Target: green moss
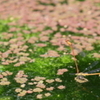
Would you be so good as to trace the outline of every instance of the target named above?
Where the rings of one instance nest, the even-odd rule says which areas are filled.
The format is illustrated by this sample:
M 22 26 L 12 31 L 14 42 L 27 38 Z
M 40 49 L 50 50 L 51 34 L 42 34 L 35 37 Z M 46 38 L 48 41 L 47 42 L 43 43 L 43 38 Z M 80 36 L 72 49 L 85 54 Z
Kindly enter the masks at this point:
M 10 96 L 6 97 L 1 97 L 0 100 L 12 100 L 12 97 L 8 97 Z
M 19 67 L 14 67 L 13 64 L 8 65 L 6 66 L 0 65 L 0 72 L 8 70 L 8 71 L 12 71 L 14 73 L 9 79 L 12 83 L 12 85 L 7 86 L 7 88 L 0 86 L 0 94 L 6 94 L 7 91 L 10 90 L 7 95 L 11 95 L 10 94 L 16 98 L 13 99 L 12 97 L 8 96 L 4 96 L 0 97 L 0 100 L 16 100 L 17 96 L 15 96 L 14 90 L 18 85 L 13 79 L 16 74 L 19 70 L 24 70 L 27 75 L 28 73 L 29 77 L 29 78 L 37 76 L 44 76 L 50 79 L 56 77 L 60 77 L 63 81 L 63 85 L 65 85 L 67 89 L 59 91 L 55 90 L 50 97 L 42 99 L 45 100 L 85 100 L 90 100 L 91 97 L 91 100 L 99 100 L 100 98 L 100 94 L 99 96 L 100 91 L 100 87 L 99 89 L 100 84 L 98 76 L 90 76 L 92 77 L 87 76 L 86 78 L 90 80 L 89 81 L 88 83 L 80 84 L 78 83 L 73 79 L 77 76 L 73 75 L 70 75 L 70 73 L 76 73 L 75 64 L 73 60 L 71 55 L 63 55 L 63 53 L 62 51 L 58 51 L 59 54 L 61 54 L 61 56 L 59 57 L 48 57 L 46 58 L 40 57 L 40 55 L 45 53 L 49 50 L 53 50 L 57 51 L 58 50 L 56 50 L 58 46 L 52 46 L 48 41 L 44 43 L 48 45 L 45 47 L 37 47 L 33 44 L 25 44 L 29 46 L 29 49 L 36 48 L 35 52 L 33 49 L 33 53 L 26 51 L 26 52 L 30 53 L 30 57 L 33 59 L 35 59 L 35 62 L 29 63 L 28 62 L 24 65 L 22 65 Z M 86 54 L 86 56 L 81 56 L 80 54 L 76 56 L 80 72 L 82 71 L 89 66 L 89 63 L 91 63 L 95 61 L 99 61 L 100 59 L 100 58 L 96 58 L 91 55 L 95 52 L 98 52 L 99 54 L 100 48 L 100 41 L 97 41 L 97 43 L 93 44 L 94 48 L 94 50 L 88 51 L 84 51 Z M 0 32 L 6 32 L 12 27 L 19 27 L 21 30 L 17 32 L 13 32 L 15 36 L 12 38 L 16 38 L 17 35 L 20 31 L 23 35 L 25 40 L 29 39 L 31 37 L 39 37 L 39 34 L 41 34 L 41 32 L 26 34 L 24 34 L 23 30 L 31 30 L 27 25 L 21 26 L 8 26 L 7 23 L 11 22 L 9 21 L 14 21 L 14 19 L 9 19 L 11 20 L 4 20 L 6 21 L 0 20 L 1 27 L 0 25 Z M 61 68 L 67 68 L 69 71 L 63 75 L 59 76 L 56 75 L 58 69 L 60 69 Z M 27 95 L 26 97 L 18 98 L 20 100 L 33 100 L 34 97 L 33 94 L 31 95 Z M 72 32 L 63 32 L 60 34 L 65 35 L 69 35 L 69 34 L 77 36 L 84 36 L 84 35 Z M 59 26 L 58 25 L 58 30 L 53 32 L 49 36 L 51 40 L 57 31 L 58 33 L 61 27 Z M 4 47 L 0 46 L 0 51 L 5 51 L 10 47 Z M 0 34 L 0 37 L 1 41 L 9 41 L 7 40 L 2 39 L 2 34 Z M 99 68 L 99 62 L 93 69 Z M 48 27 L 47 27 L 45 30 L 52 29 Z M 40 41 L 36 42 L 39 43 L 43 43 Z M 57 85 L 56 83 L 55 87 Z M 15 55 L 10 55 L 13 56 Z M 93 93 L 90 92 L 92 91 Z M 88 35 L 87 37 L 89 37 Z M 90 70 L 92 70 L 91 68 Z M 34 100 L 36 100 L 35 98 Z M 69 49 L 68 50 L 69 52 Z

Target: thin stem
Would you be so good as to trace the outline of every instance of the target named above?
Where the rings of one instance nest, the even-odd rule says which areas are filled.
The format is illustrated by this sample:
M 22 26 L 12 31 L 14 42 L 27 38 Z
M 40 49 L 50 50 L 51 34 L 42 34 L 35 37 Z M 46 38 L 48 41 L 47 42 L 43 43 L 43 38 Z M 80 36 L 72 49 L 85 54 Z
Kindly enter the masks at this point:
M 77 60 L 75 56 L 74 49 L 73 51 L 73 46 L 71 44 L 70 48 L 71 48 L 74 59 L 75 64 L 77 73 L 79 73 L 79 70 Z
M 94 75 L 100 75 L 100 73 L 89 73 L 91 74 L 87 73 L 83 73 L 83 76 L 87 76 Z
M 74 57 L 74 60 L 76 68 L 77 73 L 79 73 L 79 70 L 78 65 L 76 60 L 77 60 L 75 56 L 75 55 L 72 43 L 68 40 L 66 40 L 67 43 L 71 49 L 73 57 Z

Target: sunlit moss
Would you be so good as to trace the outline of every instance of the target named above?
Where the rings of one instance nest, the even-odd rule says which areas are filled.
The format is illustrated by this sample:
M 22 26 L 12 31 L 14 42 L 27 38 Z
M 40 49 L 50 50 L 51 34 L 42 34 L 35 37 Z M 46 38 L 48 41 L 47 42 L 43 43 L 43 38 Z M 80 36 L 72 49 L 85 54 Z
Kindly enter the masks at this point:
M 0 100 L 13 100 L 12 97 L 8 96 L 4 97 L 0 97 Z

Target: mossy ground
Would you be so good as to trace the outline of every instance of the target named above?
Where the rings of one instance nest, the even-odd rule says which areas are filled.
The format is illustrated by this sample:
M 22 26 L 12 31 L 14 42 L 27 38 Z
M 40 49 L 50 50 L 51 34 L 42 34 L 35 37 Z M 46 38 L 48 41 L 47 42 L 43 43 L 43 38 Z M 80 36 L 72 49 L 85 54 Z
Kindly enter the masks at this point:
M 69 71 L 60 77 L 63 81 L 63 85 L 67 86 L 66 87 L 66 89 L 60 91 L 56 90 L 52 93 L 53 95 L 48 98 L 43 98 L 43 100 L 91 100 L 100 100 L 100 90 L 99 85 L 100 87 L 100 81 L 99 83 L 100 78 L 97 76 L 88 76 L 89 82 L 87 83 L 82 84 L 75 82 L 74 77 L 76 76 L 74 75 L 70 75 L 70 73 L 75 73 L 76 71 L 74 61 L 72 60 L 72 56 L 70 55 L 62 54 L 65 52 L 58 52 L 62 55 L 59 57 L 50 57 L 44 58 L 39 56 L 40 54 L 44 54 L 47 50 L 53 48 L 51 49 L 56 50 L 56 46 L 52 46 L 49 42 L 46 42 L 47 46 L 42 48 L 38 47 L 34 53 L 31 53 L 30 57 L 36 60 L 34 61 L 36 62 L 28 63 L 24 64 L 26 65 L 22 65 L 19 67 L 13 67 L 13 64 L 7 65 L 0 65 L 0 71 L 6 71 L 6 70 L 14 72 L 12 73 L 17 73 L 17 71 L 22 70 L 24 70 L 27 75 L 28 73 L 29 77 L 36 76 L 42 76 L 46 77 L 50 79 L 56 76 L 56 73 L 58 69 L 63 68 L 67 68 Z M 0 100 L 36 100 L 33 95 L 28 95 L 25 97 L 20 97 L 20 98 L 15 95 L 17 94 L 13 92 L 15 87 L 17 87 L 13 80 L 12 79 L 13 76 L 8 78 L 13 82 L 13 85 L 9 86 L 0 86 Z M 77 60 L 78 60 L 78 64 L 80 71 L 82 71 L 89 66 L 89 63 L 93 63 L 95 61 L 99 61 L 99 58 L 96 58 L 92 56 L 93 53 L 100 50 L 100 46 L 98 42 L 92 45 L 94 45 L 94 50 L 88 51 L 85 50 L 84 53 L 85 51 L 86 56 L 81 56 L 80 54 L 76 56 Z M 11 26 L 9 26 L 6 24 L 10 21 L 8 20 L 0 20 L 0 37 L 1 41 L 7 41 L 3 39 L 2 38 L 2 33 L 4 32 L 8 32 L 8 31 Z M 26 40 L 33 36 L 37 38 L 40 33 L 41 35 L 41 32 L 33 34 L 25 34 L 22 32 L 23 35 Z M 28 30 L 30 29 L 26 26 L 21 26 L 19 27 L 23 30 Z M 93 69 L 99 68 L 100 62 L 99 63 Z M 0 48 L 0 51 L 5 51 L 8 49 L 6 48 L 4 49 Z M 28 43 L 29 48 L 32 48 L 33 45 L 29 44 Z M 54 34 L 56 33 L 52 33 L 50 36 L 51 39 L 53 35 Z M 68 52 L 70 52 L 70 48 L 67 47 Z M 16 38 L 16 34 L 19 32 L 14 32 Z M 67 32 L 67 36 L 69 34 L 70 36 L 70 32 Z M 74 35 L 73 31 L 71 34 Z M 18 27 L 20 26 L 15 26 Z M 64 34 L 63 32 L 62 34 Z M 77 35 L 76 33 L 75 35 Z M 72 65 L 72 69 L 71 67 Z

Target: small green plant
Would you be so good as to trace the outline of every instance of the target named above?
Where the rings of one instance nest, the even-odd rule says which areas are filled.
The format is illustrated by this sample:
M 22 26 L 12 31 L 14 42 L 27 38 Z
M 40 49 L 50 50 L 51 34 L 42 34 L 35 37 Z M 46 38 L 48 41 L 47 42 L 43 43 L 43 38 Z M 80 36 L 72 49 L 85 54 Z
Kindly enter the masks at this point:
M 76 68 L 76 75 L 75 73 L 76 77 L 75 78 L 76 82 L 83 83 L 88 82 L 88 79 L 85 78 L 85 76 L 98 75 L 100 75 L 100 73 L 94 73 L 100 71 L 100 68 L 90 71 L 89 72 L 91 73 L 85 72 L 79 72 L 79 69 L 76 57 L 75 56 L 73 45 L 69 40 L 66 40 L 66 43 L 70 46 L 72 53 L 73 58 L 74 57 L 73 61 L 74 60 Z M 91 68 L 95 66 L 97 63 L 98 65 L 98 61 L 95 61 L 94 63 L 89 66 L 90 67 L 85 68 L 86 71 Z M 93 72 L 93 73 L 92 74 L 92 72 Z

